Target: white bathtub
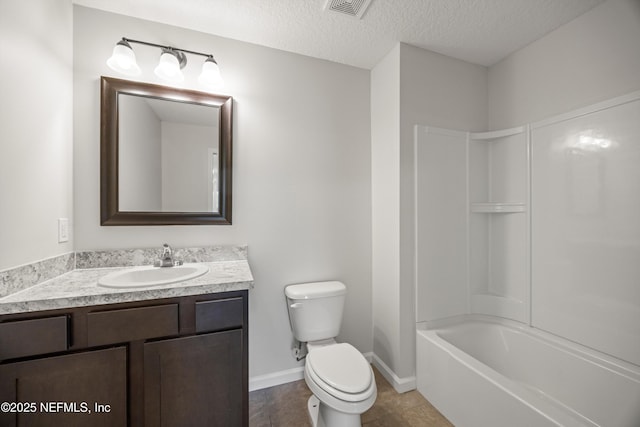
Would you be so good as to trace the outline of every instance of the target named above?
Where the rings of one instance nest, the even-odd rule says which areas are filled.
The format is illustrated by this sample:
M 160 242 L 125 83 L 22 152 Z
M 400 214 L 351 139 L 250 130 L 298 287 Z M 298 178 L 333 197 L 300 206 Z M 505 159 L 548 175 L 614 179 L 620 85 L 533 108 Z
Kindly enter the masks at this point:
M 640 367 L 622 362 L 518 323 L 499 320 L 475 318 L 454 325 L 427 330 L 417 330 L 417 389 L 457 427 L 535 427 L 558 426 L 640 427 Z

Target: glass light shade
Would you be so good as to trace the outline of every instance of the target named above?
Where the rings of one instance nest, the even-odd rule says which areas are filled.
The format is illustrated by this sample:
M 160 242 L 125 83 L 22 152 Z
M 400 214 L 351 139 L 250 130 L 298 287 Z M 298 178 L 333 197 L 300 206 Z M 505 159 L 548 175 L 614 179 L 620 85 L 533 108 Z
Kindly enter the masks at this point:
M 206 87 L 212 88 L 219 87 L 223 85 L 223 80 L 221 76 L 219 68 L 217 64 L 213 58 L 207 58 L 203 65 L 201 74 L 199 76 L 198 80 L 200 84 Z
M 107 65 L 112 69 L 123 74 L 134 76 L 141 74 L 141 70 L 137 64 L 135 54 L 129 44 L 126 41 L 122 40 L 117 43 L 113 50 L 112 56 L 107 61 Z
M 184 76 L 181 70 L 180 64 L 177 57 L 175 53 L 165 50 L 162 54 L 158 65 L 154 71 L 156 75 L 162 79 L 175 83 L 184 81 Z

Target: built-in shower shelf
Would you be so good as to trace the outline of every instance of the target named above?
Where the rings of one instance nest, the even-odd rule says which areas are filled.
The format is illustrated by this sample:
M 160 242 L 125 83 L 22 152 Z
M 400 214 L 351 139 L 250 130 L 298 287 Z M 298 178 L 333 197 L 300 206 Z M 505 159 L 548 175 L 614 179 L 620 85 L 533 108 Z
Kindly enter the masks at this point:
M 481 203 L 471 203 L 471 212 L 476 213 L 520 213 L 526 211 L 525 204 L 523 203 L 515 203 L 493 202 L 485 202 Z

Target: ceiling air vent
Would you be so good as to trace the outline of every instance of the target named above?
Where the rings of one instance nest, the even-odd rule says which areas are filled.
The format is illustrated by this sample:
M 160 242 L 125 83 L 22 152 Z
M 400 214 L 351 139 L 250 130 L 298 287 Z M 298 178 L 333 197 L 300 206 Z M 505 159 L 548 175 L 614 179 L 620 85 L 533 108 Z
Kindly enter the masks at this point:
M 338 13 L 361 19 L 372 0 L 327 0 L 325 4 L 324 10 Z

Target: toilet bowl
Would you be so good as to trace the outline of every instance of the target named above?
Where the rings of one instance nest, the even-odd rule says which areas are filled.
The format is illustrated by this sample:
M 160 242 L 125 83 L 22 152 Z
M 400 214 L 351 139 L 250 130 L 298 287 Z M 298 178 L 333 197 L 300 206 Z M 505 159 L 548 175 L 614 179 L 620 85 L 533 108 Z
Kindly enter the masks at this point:
M 369 364 L 362 354 L 350 344 L 344 343 L 336 343 L 316 348 L 311 347 L 307 356 L 304 373 L 305 380 L 313 395 L 310 399 L 308 406 L 314 427 L 361 427 L 360 415 L 371 407 L 374 403 L 377 395 L 377 391 L 373 372 Z
M 377 390 L 372 369 L 362 354 L 354 347 L 347 343 L 336 343 L 335 338 L 339 333 L 346 291 L 345 284 L 336 281 L 288 285 L 285 289 L 291 326 L 296 341 L 307 343 L 307 351 L 304 373 L 306 383 L 313 394 L 308 401 L 309 414 L 314 427 L 361 427 L 360 415 L 373 405 L 377 396 Z

